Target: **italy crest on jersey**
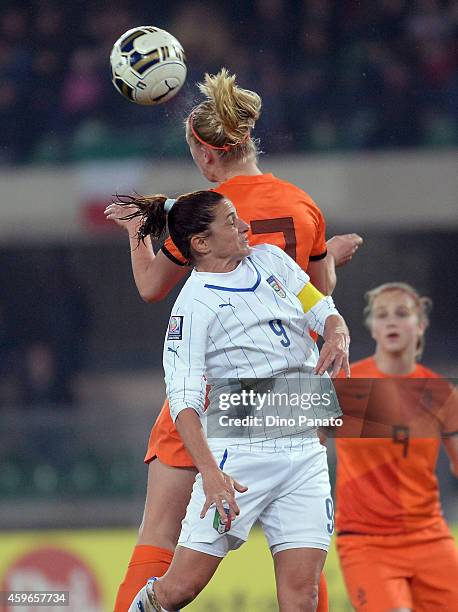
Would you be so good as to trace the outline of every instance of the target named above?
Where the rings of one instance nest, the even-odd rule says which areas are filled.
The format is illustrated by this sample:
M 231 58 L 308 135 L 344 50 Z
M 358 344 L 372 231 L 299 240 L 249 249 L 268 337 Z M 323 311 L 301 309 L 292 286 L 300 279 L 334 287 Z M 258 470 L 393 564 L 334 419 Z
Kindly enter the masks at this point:
M 184 316 L 171 316 L 169 323 L 167 336 L 167 340 L 182 340 L 182 333 Z
M 279 297 L 284 298 L 286 297 L 286 293 L 282 286 L 278 280 L 274 275 L 271 275 L 267 280 L 268 283 L 272 288 L 279 296 Z

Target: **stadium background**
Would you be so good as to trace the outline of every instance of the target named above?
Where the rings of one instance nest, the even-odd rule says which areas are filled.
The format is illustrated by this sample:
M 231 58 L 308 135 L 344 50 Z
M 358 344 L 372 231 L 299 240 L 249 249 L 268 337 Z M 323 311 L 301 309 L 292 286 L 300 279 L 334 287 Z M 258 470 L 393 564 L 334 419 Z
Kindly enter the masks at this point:
M 240 84 L 261 93 L 265 109 L 255 131 L 262 144 L 261 167 L 300 185 L 317 200 L 328 220 L 328 235 L 358 230 L 366 241 L 353 263 L 340 272 L 335 297 L 352 329 L 352 360 L 368 354 L 373 347 L 361 323 L 364 290 L 387 280 L 407 280 L 435 300 L 424 362 L 447 376 L 458 376 L 456 262 L 458 258 L 457 174 L 454 163 L 458 141 L 457 3 L 452 1 L 357 0 L 268 0 L 220 2 L 166 1 L 56 3 L 48 0 L 9 3 L 3 0 L 0 13 L 0 582 L 3 588 L 72 588 L 74 610 L 109 611 L 141 518 L 146 472 L 142 458 L 150 426 L 162 402 L 161 345 L 172 297 L 156 307 L 141 303 L 131 277 L 128 247 L 124 234 L 104 221 L 102 211 L 113 193 L 164 191 L 171 195 L 206 185 L 189 158 L 183 136 L 182 120 L 196 98 L 195 82 L 223 65 L 237 73 Z M 157 25 L 175 33 L 186 49 L 189 65 L 188 81 L 177 99 L 162 108 L 140 108 L 120 98 L 108 79 L 108 54 L 113 41 L 128 28 L 143 24 Z M 275 610 L 272 573 L 261 535 L 255 534 L 247 547 L 229 559 L 207 592 L 190 610 Z M 457 486 L 442 455 L 439 467 L 445 513 L 451 522 L 458 521 Z M 333 554 L 327 566 L 332 610 L 349 610 Z

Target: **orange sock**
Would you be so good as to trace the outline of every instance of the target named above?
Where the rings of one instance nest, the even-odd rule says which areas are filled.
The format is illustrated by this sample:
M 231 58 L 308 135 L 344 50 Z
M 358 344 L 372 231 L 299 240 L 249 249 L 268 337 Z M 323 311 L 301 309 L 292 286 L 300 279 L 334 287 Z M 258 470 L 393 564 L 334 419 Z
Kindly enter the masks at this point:
M 318 595 L 318 603 L 316 612 L 328 612 L 329 608 L 328 607 L 328 595 L 326 579 L 323 571 L 320 576 L 319 590 Z
M 150 577 L 160 577 L 166 572 L 173 558 L 173 553 L 169 550 L 157 547 L 145 545 L 137 545 L 132 554 L 124 580 L 119 587 L 114 608 L 114 612 L 127 612 L 135 595 Z

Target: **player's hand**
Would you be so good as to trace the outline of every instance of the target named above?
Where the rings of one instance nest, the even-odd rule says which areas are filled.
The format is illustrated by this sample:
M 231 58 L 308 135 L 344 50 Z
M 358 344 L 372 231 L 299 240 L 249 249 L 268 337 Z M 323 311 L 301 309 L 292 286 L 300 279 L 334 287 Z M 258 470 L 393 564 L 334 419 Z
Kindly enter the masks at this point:
M 333 237 L 326 242 L 327 250 L 333 257 L 335 262 L 335 266 L 338 267 L 342 266 L 349 262 L 360 246 L 363 242 L 362 237 L 354 233 L 349 234 L 339 235 Z
M 349 354 L 350 337 L 348 331 L 348 329 L 343 320 L 340 316 L 332 315 L 326 319 L 324 334 L 323 334 L 325 341 L 321 349 L 318 361 L 315 370 L 315 374 L 322 376 L 328 369 L 332 368 L 330 375 L 333 379 L 338 375 L 341 369 L 343 369 L 347 377 L 350 377 Z
M 235 499 L 235 491 L 242 493 L 248 490 L 247 486 L 242 485 L 220 469 L 211 469 L 206 472 L 201 474 L 203 487 L 206 498 L 205 503 L 200 514 L 200 518 L 204 518 L 209 508 L 213 505 L 215 505 L 219 513 L 223 523 L 228 523 L 228 518 L 224 506 L 225 502 L 229 507 L 229 516 L 232 521 L 240 512 L 240 511 Z
M 125 217 L 138 211 L 137 207 L 133 205 L 124 205 L 114 202 L 105 207 L 104 214 L 106 218 L 113 221 L 128 232 L 131 237 L 134 237 L 137 233 L 140 225 L 142 221 L 142 217 L 136 217 L 132 219 L 125 219 Z

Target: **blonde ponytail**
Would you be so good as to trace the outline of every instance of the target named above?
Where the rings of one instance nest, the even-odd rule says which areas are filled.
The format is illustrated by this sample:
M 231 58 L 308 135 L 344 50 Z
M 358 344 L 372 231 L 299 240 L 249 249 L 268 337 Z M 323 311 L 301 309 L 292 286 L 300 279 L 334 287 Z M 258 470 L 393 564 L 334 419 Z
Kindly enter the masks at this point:
M 222 150 L 221 154 L 231 158 L 246 158 L 257 153 L 256 145 L 251 136 L 251 131 L 260 115 L 262 103 L 260 96 L 255 92 L 240 88 L 236 83 L 236 75 L 230 75 L 226 68 L 222 68 L 217 75 L 205 75 L 204 82 L 199 84 L 199 89 L 206 99 L 193 110 L 187 120 L 191 133 L 197 141 L 212 148 Z

